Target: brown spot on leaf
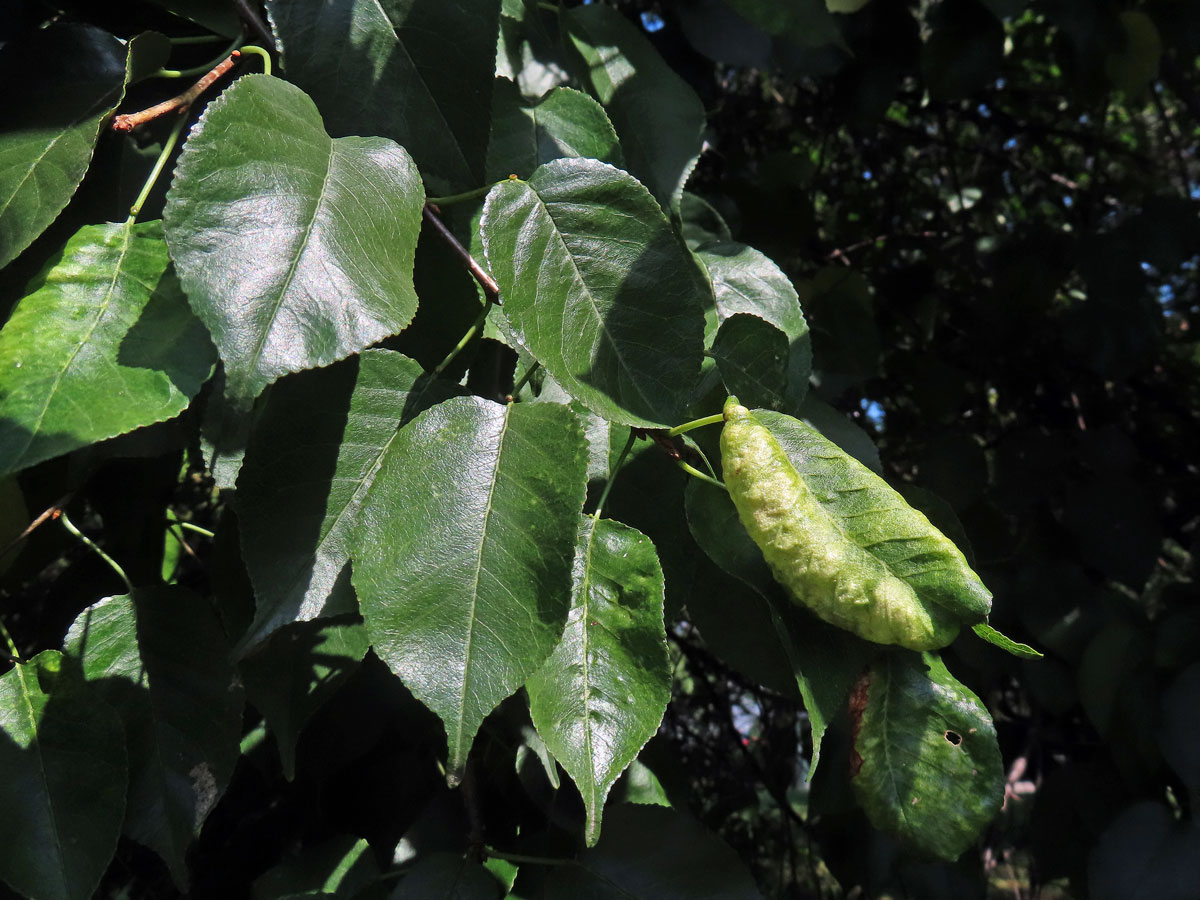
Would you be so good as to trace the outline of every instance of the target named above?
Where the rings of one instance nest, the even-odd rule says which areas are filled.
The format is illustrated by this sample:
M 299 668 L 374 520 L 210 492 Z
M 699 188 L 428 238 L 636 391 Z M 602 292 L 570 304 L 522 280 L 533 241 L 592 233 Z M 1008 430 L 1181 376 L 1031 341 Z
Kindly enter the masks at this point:
M 857 740 L 861 727 L 863 714 L 868 701 L 868 691 L 870 680 L 870 672 L 867 668 L 855 683 L 849 698 L 849 711 L 851 730 L 850 778 L 855 778 L 859 773 L 863 764 L 863 760 L 857 749 Z

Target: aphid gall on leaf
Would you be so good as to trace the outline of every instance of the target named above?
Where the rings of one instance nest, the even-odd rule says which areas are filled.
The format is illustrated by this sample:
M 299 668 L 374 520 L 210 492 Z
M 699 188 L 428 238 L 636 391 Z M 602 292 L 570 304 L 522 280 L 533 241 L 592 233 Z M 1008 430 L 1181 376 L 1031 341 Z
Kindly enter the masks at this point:
M 945 646 L 954 639 L 965 616 L 922 598 L 912 584 L 897 575 L 880 559 L 851 539 L 817 498 L 769 429 L 733 397 L 725 404 L 721 448 L 725 482 L 740 519 L 764 557 L 775 578 L 794 600 L 830 623 L 871 641 L 927 651 Z M 940 552 L 962 557 L 945 537 L 937 534 Z

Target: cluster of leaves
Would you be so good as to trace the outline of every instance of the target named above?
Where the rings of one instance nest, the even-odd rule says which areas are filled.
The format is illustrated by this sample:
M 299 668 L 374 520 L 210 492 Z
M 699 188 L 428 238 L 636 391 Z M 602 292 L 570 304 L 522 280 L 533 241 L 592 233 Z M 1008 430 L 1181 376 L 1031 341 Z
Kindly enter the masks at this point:
M 1080 895 L 1192 897 L 1197 877 L 1196 598 L 1191 582 L 1198 357 L 1188 332 L 1196 312 L 1195 121 L 1200 18 L 1185 5 L 944 0 L 919 11 L 877 0 L 557 6 L 530 2 L 266 2 L 268 31 L 251 5 L 161 0 L 160 9 L 53 16 L 31 2 L 0 52 L 6 84 L 35 73 L 30 90 L 10 98 L 0 142 L 0 301 L 13 306 L 0 336 L 0 527 L 18 535 L 37 509 L 68 514 L 17 543 L 1 590 L 13 664 L 0 678 L 0 879 L 36 900 L 122 891 L 365 897 L 753 896 L 849 888 L 957 898 L 978 892 L 1003 855 L 1021 882 L 1066 877 Z M 718 411 L 728 392 L 762 409 L 821 505 L 849 538 L 929 597 L 951 582 L 880 476 L 977 560 L 1001 626 L 1051 651 L 1021 662 L 966 635 L 942 659 L 858 640 L 788 602 L 722 491 L 683 472 L 718 475 L 715 432 L 668 429 Z M 116 134 L 111 115 L 154 103 L 189 52 L 201 75 L 249 27 L 272 46 L 281 75 L 251 74 L 246 50 L 212 102 Z M 1013 808 L 984 853 L 969 853 L 1008 795 Z

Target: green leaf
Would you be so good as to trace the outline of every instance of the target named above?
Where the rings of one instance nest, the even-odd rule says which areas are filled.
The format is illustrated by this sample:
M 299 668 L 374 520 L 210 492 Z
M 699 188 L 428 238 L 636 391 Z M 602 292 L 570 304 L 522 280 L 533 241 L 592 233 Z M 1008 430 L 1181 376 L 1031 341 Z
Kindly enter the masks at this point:
M 462 392 L 455 384 L 428 377 L 414 360 L 393 351 L 375 349 L 329 369 L 300 373 L 275 385 L 250 441 L 238 480 L 238 505 L 244 558 L 256 595 L 256 618 L 238 647 L 241 653 L 289 622 L 311 620 L 353 603 L 349 569 L 350 539 L 362 501 L 402 424 L 427 407 Z
M 65 652 L 79 660 L 86 678 L 118 713 L 124 725 L 130 772 L 127 812 L 122 833 L 162 855 L 179 887 L 187 886 L 186 851 L 229 782 L 239 754 L 243 696 L 236 671 L 229 662 L 229 647 L 218 617 L 208 601 L 183 587 L 161 586 L 101 600 L 78 615 L 64 641 Z
M 998 812 L 1004 795 L 1004 769 L 991 717 L 979 699 L 953 677 L 936 654 L 894 651 L 878 659 L 860 683 L 851 702 L 854 743 L 851 764 L 852 785 L 860 802 L 873 825 L 916 846 L 922 852 L 952 861 L 972 845 Z
M 45 651 L 0 675 L 0 810 L 0 877 L 15 891 L 33 900 L 89 900 L 116 849 L 123 815 L 128 774 L 124 737 L 118 715 L 71 673 L 62 671 L 67 662 L 57 651 Z
M 868 4 L 871 0 L 825 0 L 828 11 L 834 13 L 852 14 L 858 11 Z
M 705 311 L 706 345 L 713 346 L 720 326 L 731 317 L 741 313 L 756 315 L 785 333 L 789 349 L 787 357 L 785 399 L 790 410 L 797 411 L 806 397 L 812 366 L 812 351 L 809 330 L 795 288 L 775 263 L 758 251 L 743 244 L 727 241 L 705 243 L 694 252 L 707 269 L 712 280 L 715 303 Z
M 254 654 L 241 662 L 240 668 L 248 700 L 263 716 L 276 741 L 285 777 L 294 779 L 296 746 L 301 730 L 310 718 L 332 695 L 363 658 L 369 648 L 369 639 L 362 623 L 340 619 L 295 623 L 275 633 L 267 644 Z
M 781 4 L 775 0 L 724 0 L 732 9 L 770 35 L 783 38 L 805 47 L 816 47 L 831 43 L 841 43 L 840 33 L 830 13 L 836 5 L 846 4 L 847 0 L 797 0 Z
M 1200 706 L 1200 663 L 1194 663 L 1179 674 L 1163 694 L 1161 701 L 1160 729 L 1158 742 L 1163 756 L 1184 784 L 1200 796 L 1200 726 L 1194 713 Z
M 847 416 L 812 391 L 807 396 L 801 406 L 798 417 L 859 462 L 879 475 L 883 470 L 878 447 L 866 431 Z
M 432 193 L 449 194 L 483 185 L 500 11 L 500 0 L 477 0 L 471 3 L 448 3 L 443 0 L 381 0 L 373 3 L 331 2 L 324 0 L 269 0 L 268 7 L 281 48 L 283 65 L 289 79 L 311 94 L 333 135 L 381 135 L 400 143 L 411 153 Z
M 619 137 L 629 171 L 649 189 L 665 212 L 678 211 L 684 185 L 699 157 L 706 123 L 705 109 L 691 87 L 665 62 L 646 38 L 618 10 L 599 4 L 564 9 L 561 20 L 583 63 L 582 75 L 584 83 L 606 109 Z
M 724 900 L 759 900 L 760 896 L 747 870 L 731 848 L 687 816 L 665 807 L 624 805 L 610 810 L 607 829 L 597 846 L 582 853 L 573 865 L 556 867 L 546 879 L 545 900 L 608 900 L 617 896 L 626 900 L 695 900 L 699 898 L 720 898 Z
M 1033 659 L 1040 658 L 1044 655 L 1028 645 L 1014 641 L 986 623 L 979 623 L 971 627 L 975 634 L 985 641 L 1017 657 Z
M 590 847 L 599 839 L 602 812 L 609 789 L 657 730 L 670 697 L 670 672 L 663 625 L 664 582 L 654 544 L 638 531 L 611 520 L 585 516 L 580 520 L 573 573 L 572 606 L 562 640 L 549 659 L 526 684 L 532 720 L 549 749 L 578 786 L 586 809 L 585 840 Z
M 586 484 L 587 449 L 578 419 L 565 407 L 552 404 L 495 404 L 476 397 L 455 398 L 424 412 L 399 431 L 362 506 L 352 546 L 354 584 L 375 652 L 420 700 L 441 718 L 447 729 L 450 776 L 460 775 L 473 738 L 484 717 L 543 664 L 560 638 L 569 608 L 576 527 Z
M 126 49 L 115 37 L 92 26 L 71 25 L 26 32 L 6 43 L 0 53 L 0 83 L 21 88 L 5 91 L 0 113 L 4 128 L 0 136 L 0 269 L 18 256 L 61 212 L 75 192 L 88 167 L 103 122 L 122 100 L 126 73 Z
M 743 616 L 736 616 L 736 629 L 759 635 L 760 647 L 745 647 L 735 638 L 721 634 L 713 636 L 714 646 L 727 647 L 737 655 L 727 661 L 748 673 L 762 671 L 767 660 L 756 658 L 756 653 L 775 657 L 771 673 L 782 663 L 792 675 L 809 715 L 812 745 L 810 777 L 818 766 L 822 741 L 829 723 L 844 709 L 851 688 L 879 647 L 825 623 L 788 600 L 773 578 L 762 554 L 738 519 L 737 511 L 727 492 L 693 479 L 685 490 L 688 525 L 698 545 L 725 572 L 747 585 L 757 595 Z M 706 608 L 700 600 L 701 617 L 718 626 L 722 621 L 720 613 Z M 706 640 L 714 629 L 703 630 Z
M 1131 101 L 1140 101 L 1145 97 L 1148 87 L 1157 76 L 1163 51 L 1163 40 L 1152 18 L 1141 10 L 1124 10 L 1117 15 L 1123 35 L 1124 44 L 1120 51 L 1108 55 L 1105 61 L 1105 71 L 1114 86 L 1121 90 Z
M 390 896 L 389 900 L 497 900 L 501 896 L 499 884 L 484 866 L 459 854 L 439 851 L 421 859 L 404 878 Z
M 183 410 L 211 373 L 215 353 L 202 325 L 187 307 L 169 263 L 160 223 L 84 225 L 31 284 L 0 333 L 0 473 L 13 471 L 146 425 L 170 419 Z
M 523 98 L 516 84 L 504 79 L 497 79 L 493 97 L 492 128 L 487 157 L 486 181 L 497 181 L 514 174 L 526 179 L 542 164 L 561 158 L 593 158 L 622 168 L 624 162 L 617 136 L 602 107 L 588 95 L 566 87 L 555 88 L 536 101 Z
M 923 603 L 935 605 L 964 620 L 981 619 L 991 611 L 991 594 L 955 546 L 879 477 L 808 425 L 783 414 L 767 411 L 756 412 L 759 421 L 771 432 L 792 464 L 841 532 L 883 563 L 890 572 L 909 584 Z
M 681 196 L 680 209 L 681 234 L 690 249 L 695 250 L 706 244 L 714 242 L 730 242 L 732 239 L 729 227 L 718 211 L 708 202 L 701 197 L 685 190 Z
M 414 165 L 404 149 L 384 138 L 328 137 L 313 102 L 298 88 L 274 78 L 251 74 L 238 80 L 206 109 L 180 156 L 164 214 L 167 241 L 192 307 L 209 328 L 225 366 L 228 393 L 247 402 L 283 374 L 328 365 L 406 327 L 418 306 L 411 275 L 425 195 Z
M 190 20 L 212 31 L 229 38 L 239 35 L 243 30 L 243 25 L 237 13 L 233 7 L 219 0 L 150 0 L 153 4 L 168 10 L 176 15 Z
M 711 351 L 729 393 L 736 394 L 753 406 L 778 410 L 783 406 L 787 380 L 788 340 L 784 333 L 766 320 L 752 314 L 740 313 L 727 318 L 720 326 Z
M 529 182 L 511 181 L 494 186 L 485 204 L 481 228 L 489 267 L 501 288 L 506 316 L 530 351 L 572 396 L 611 421 L 658 428 L 684 419 L 686 399 L 697 378 L 702 350 L 701 306 L 709 290 L 650 195 L 631 176 L 598 161 L 574 159 L 554 161 L 539 168 Z

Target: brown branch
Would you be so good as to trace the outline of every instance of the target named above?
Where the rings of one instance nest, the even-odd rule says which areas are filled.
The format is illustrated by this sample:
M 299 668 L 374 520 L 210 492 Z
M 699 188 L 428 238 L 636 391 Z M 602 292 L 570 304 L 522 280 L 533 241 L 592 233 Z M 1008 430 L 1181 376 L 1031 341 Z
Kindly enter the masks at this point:
M 444 240 L 461 260 L 472 275 L 483 288 L 490 301 L 499 304 L 500 300 L 500 290 L 498 285 L 492 277 L 460 242 L 439 217 L 437 207 L 427 203 L 423 209 L 424 218 Z
M 47 521 L 53 518 L 57 518 L 73 496 L 73 491 L 61 497 L 34 519 L 30 523 L 19 535 L 14 538 L 0 550 L 0 559 L 5 556 L 16 547 L 35 530 Z
M 240 55 L 240 51 L 234 51 L 230 56 L 218 64 L 184 92 L 168 100 L 137 112 L 114 116 L 111 127 L 114 131 L 127 132 L 140 125 L 173 111 L 183 114 L 197 98 L 217 80 L 230 70 Z

